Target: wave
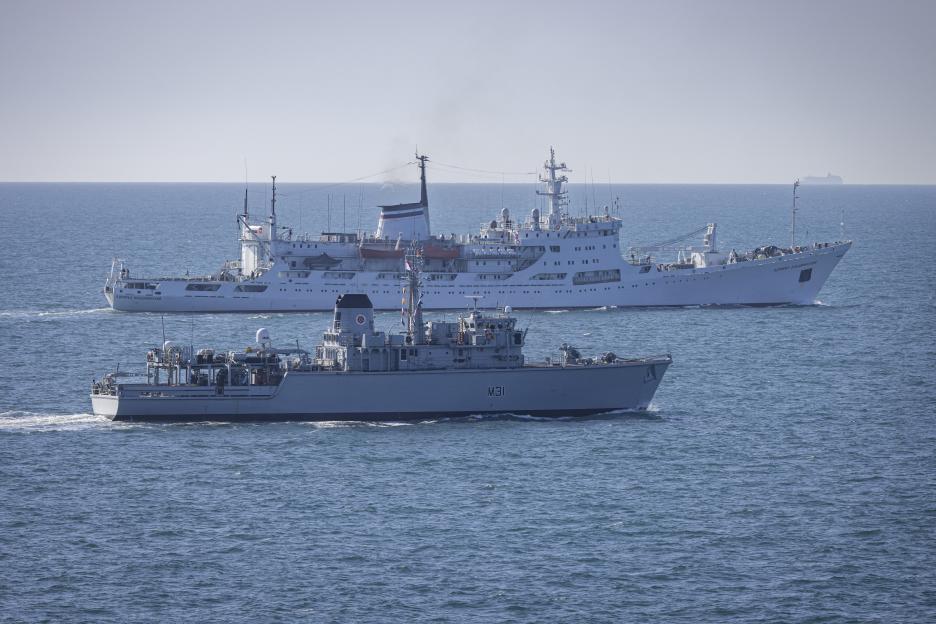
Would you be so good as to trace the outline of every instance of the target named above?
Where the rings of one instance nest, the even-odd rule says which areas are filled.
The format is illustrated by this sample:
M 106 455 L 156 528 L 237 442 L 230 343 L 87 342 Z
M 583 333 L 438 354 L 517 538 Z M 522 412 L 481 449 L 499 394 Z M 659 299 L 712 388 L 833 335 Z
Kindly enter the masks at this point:
M 0 317 L 15 318 L 26 318 L 65 317 L 112 312 L 111 308 L 107 307 L 102 308 L 82 309 L 39 310 L 10 310 L 0 311 Z
M 88 413 L 66 414 L 42 413 L 16 410 L 12 411 L 0 412 L 0 431 L 21 431 L 25 432 L 54 431 L 69 431 L 91 429 L 105 427 L 112 427 L 113 423 L 105 417 Z

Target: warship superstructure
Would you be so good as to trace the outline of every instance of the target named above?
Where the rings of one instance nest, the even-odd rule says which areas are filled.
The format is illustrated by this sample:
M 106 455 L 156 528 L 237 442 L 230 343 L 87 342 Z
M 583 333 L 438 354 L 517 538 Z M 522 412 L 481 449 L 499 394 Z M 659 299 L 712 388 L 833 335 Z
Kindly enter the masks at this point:
M 117 310 L 151 312 L 242 312 L 328 310 L 340 293 L 365 293 L 377 309 L 395 309 L 406 251 L 414 243 L 420 246 L 425 264 L 425 309 L 459 309 L 467 295 L 508 303 L 517 308 L 561 308 L 615 306 L 741 305 L 810 304 L 852 242 L 798 244 L 794 236 L 789 246 L 764 245 L 747 252 L 718 250 L 714 222 L 666 245 L 621 250 L 622 219 L 607 208 L 598 216 L 575 217 L 567 214 L 566 163 L 558 162 L 552 149 L 541 180 L 548 211 L 544 215 L 535 207 L 525 219 L 515 220 L 506 207 L 477 234 L 442 236 L 431 233 L 426 178 L 426 157 L 417 155 L 420 172 L 420 201 L 381 206 L 376 232 L 324 232 L 317 236 L 297 235 L 277 222 L 275 177 L 269 217 L 262 221 L 250 220 L 246 198 L 239 220 L 241 255 L 210 276 L 137 277 L 122 260 L 114 260 L 103 291 L 108 303 Z M 702 235 L 702 245 L 674 245 Z M 659 260 L 662 252 L 674 256 L 668 261 Z
M 147 352 L 145 382 L 113 371 L 91 385 L 92 412 L 115 420 L 146 421 L 419 420 L 492 413 L 543 416 L 580 416 L 623 410 L 646 411 L 671 360 L 670 355 L 624 359 L 610 353 L 587 359 L 567 343 L 561 346 L 557 360 L 527 362 L 523 352 L 526 336 L 509 307 L 494 313 L 475 308 L 455 321 L 423 321 L 419 273 L 420 255 L 412 253 L 407 261 L 404 316 L 406 331 L 394 335 L 375 329 L 373 304 L 365 293 L 343 294 L 336 299 L 332 323 L 313 352 L 275 348 L 266 329 L 257 330 L 255 345 L 242 351 L 219 351 L 180 346 L 169 341 Z

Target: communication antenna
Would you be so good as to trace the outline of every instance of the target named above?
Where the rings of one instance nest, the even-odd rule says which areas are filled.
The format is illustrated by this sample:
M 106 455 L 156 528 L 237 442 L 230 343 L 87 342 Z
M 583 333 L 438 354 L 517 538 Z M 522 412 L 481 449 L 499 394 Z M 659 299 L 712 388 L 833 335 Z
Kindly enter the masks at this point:
M 844 206 L 841 210 L 840 231 L 842 241 L 846 241 L 845 228 L 845 209 Z
M 609 167 L 608 172 L 608 180 L 609 202 L 609 206 L 613 204 L 614 200 L 612 188 L 611 171 Z
M 244 160 L 245 180 L 245 191 L 243 213 L 244 220 L 245 226 L 249 215 L 248 210 L 248 191 L 249 187 L 248 176 L 247 159 L 245 156 Z
M 793 184 L 793 199 L 792 208 L 791 231 L 791 247 L 795 247 L 795 238 L 796 216 L 797 209 L 796 202 L 798 198 L 797 194 L 797 190 L 800 184 L 799 179 L 796 179 Z
M 276 188 L 275 184 L 277 175 L 272 176 L 272 187 L 271 206 L 269 238 L 271 242 L 277 238 L 277 230 L 275 206 L 276 202 Z M 270 248 L 272 254 L 272 245 Z
M 276 188 L 275 183 L 277 175 L 272 176 L 272 187 L 271 210 L 271 214 L 275 219 Z
M 594 176 L 593 168 L 590 168 L 591 183 L 592 191 L 592 195 L 593 203 L 592 201 L 593 208 L 596 212 L 596 214 L 599 212 L 596 198 L 596 194 Z
M 361 223 L 364 197 L 364 187 L 362 183 L 359 188 L 358 205 L 358 221 L 357 228 L 358 232 L 362 232 L 362 227 Z

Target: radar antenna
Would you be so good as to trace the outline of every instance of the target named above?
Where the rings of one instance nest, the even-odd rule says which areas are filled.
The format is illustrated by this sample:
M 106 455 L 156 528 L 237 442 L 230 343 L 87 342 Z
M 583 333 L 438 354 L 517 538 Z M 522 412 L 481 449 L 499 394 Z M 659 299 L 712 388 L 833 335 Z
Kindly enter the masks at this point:
M 546 191 L 537 191 L 537 195 L 546 196 L 549 206 L 548 221 L 550 228 L 558 227 L 561 220 L 562 208 L 567 205 L 567 191 L 563 190 L 562 185 L 568 181 L 568 177 L 564 174 L 557 177 L 556 172 L 571 172 L 565 162 L 556 163 L 554 147 L 550 146 L 550 159 L 544 163 L 544 169 L 548 172 L 546 176 L 539 176 L 539 181 L 545 183 Z

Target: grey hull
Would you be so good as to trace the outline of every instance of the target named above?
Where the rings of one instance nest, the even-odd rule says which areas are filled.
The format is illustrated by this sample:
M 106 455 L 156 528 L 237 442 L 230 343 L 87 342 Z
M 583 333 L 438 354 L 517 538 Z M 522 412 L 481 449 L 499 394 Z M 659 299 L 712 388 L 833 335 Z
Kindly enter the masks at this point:
M 92 396 L 93 413 L 122 421 L 337 421 L 423 420 L 445 417 L 504 413 L 539 416 L 583 416 L 621 410 L 646 411 L 671 360 L 666 357 L 588 366 L 532 366 L 510 369 L 435 370 L 416 372 L 288 372 L 279 386 L 260 393 L 265 388 L 229 387 L 219 396 L 215 388 L 172 387 L 124 384 L 117 396 Z

